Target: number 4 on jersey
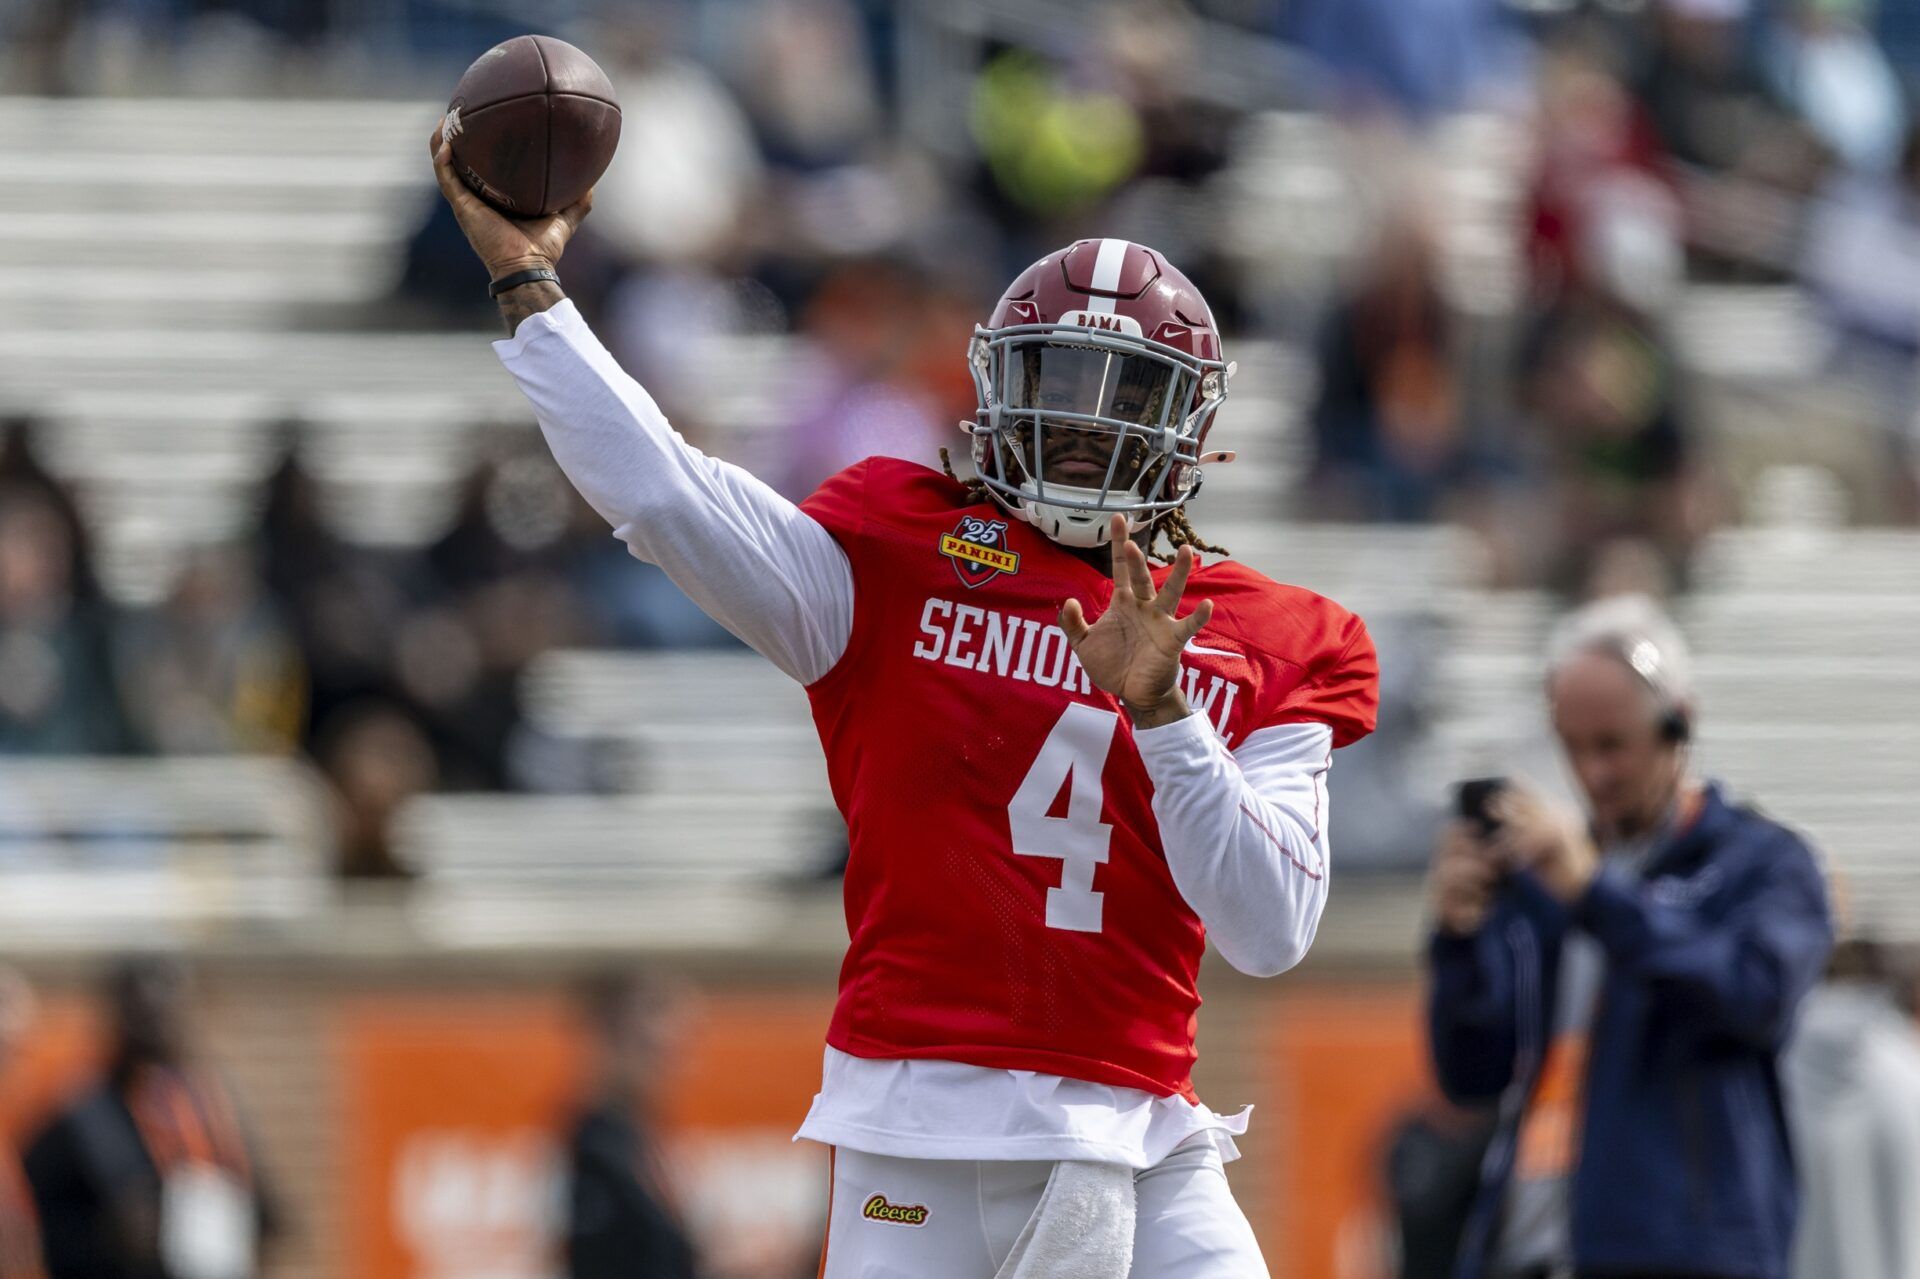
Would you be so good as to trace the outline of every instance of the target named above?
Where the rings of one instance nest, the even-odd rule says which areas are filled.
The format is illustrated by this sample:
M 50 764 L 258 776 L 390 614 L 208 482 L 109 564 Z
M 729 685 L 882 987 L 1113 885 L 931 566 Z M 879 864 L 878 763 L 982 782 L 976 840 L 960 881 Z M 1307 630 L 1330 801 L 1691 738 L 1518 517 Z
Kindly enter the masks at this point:
M 1081 932 L 1101 931 L 1104 895 L 1092 888 L 1096 868 L 1108 860 L 1112 827 L 1100 820 L 1103 804 L 1102 771 L 1116 731 L 1117 713 L 1082 703 L 1072 703 L 1054 726 L 1008 807 L 1014 852 L 1020 855 L 1063 859 L 1062 883 L 1047 891 L 1046 922 L 1048 927 Z M 1049 816 L 1049 811 L 1070 775 L 1071 779 L 1066 817 Z

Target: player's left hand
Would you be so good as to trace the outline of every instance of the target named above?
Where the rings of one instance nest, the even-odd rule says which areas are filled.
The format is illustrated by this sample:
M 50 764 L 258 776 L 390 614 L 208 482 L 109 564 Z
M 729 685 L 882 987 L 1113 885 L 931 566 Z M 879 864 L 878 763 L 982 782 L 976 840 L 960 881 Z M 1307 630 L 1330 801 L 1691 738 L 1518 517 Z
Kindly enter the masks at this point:
M 1127 537 L 1124 517 L 1115 514 L 1111 522 L 1113 593 L 1107 609 L 1089 626 L 1079 601 L 1070 599 L 1061 607 L 1059 622 L 1088 677 L 1096 686 L 1120 699 L 1138 726 L 1151 727 L 1183 718 L 1190 712 L 1179 686 L 1180 656 L 1185 644 L 1202 629 L 1212 614 L 1212 600 L 1206 600 L 1183 619 L 1175 615 L 1193 564 L 1193 551 L 1181 546 L 1166 581 L 1156 592 L 1144 551 Z

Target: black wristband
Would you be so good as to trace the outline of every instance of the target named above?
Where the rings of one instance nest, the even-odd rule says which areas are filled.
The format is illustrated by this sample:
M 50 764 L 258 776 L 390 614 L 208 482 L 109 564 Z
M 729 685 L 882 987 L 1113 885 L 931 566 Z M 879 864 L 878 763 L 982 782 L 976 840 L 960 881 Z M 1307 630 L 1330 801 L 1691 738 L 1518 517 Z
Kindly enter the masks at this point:
M 514 273 L 492 281 L 489 286 L 489 296 L 495 297 L 514 288 L 531 283 L 545 281 L 559 284 L 559 278 L 556 272 L 549 268 L 535 268 Z

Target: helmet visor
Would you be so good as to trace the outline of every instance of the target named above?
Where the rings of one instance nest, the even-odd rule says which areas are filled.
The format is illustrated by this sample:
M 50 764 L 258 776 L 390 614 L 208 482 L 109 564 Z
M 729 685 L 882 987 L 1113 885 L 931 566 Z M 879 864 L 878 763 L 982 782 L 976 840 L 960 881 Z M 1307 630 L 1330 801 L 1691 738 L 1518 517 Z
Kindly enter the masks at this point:
M 1191 374 L 1166 360 L 1114 348 L 1027 341 L 1012 348 L 1003 366 L 1008 382 L 1004 400 L 1017 446 L 1017 469 L 1043 485 L 1054 484 L 1111 492 L 1133 492 L 1151 462 L 1146 439 L 1165 425 L 1177 388 Z
M 1159 427 L 1171 384 L 1178 371 L 1165 361 L 1109 349 L 1037 343 L 1023 346 L 1010 364 L 1013 384 L 1005 398 L 1009 409 L 1036 410 L 1043 416 L 1054 414 L 1114 419 L 1123 424 Z

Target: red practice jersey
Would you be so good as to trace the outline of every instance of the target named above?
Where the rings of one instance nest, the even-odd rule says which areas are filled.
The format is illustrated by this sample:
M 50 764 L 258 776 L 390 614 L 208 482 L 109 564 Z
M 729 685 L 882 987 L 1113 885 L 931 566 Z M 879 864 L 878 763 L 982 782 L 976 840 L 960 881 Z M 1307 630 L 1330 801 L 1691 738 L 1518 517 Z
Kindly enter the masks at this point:
M 827 1041 L 841 1051 L 868 1058 L 931 1058 L 1052 1074 L 1190 1098 L 1203 926 L 1175 888 L 1151 806 L 1153 789 L 1118 701 L 1090 684 L 1057 624 L 1059 606 L 1072 596 L 1096 619 L 1112 596 L 1111 578 L 992 504 L 972 502 L 961 484 L 917 464 L 875 457 L 835 475 L 802 505 L 846 550 L 855 584 L 854 624 L 845 656 L 809 690 L 835 799 L 851 830 L 844 896 L 851 937 Z M 1222 560 L 1193 570 L 1181 614 L 1212 597 L 1216 612 L 1185 654 L 1184 688 L 1190 705 L 1205 712 L 1230 748 L 1269 725 L 1326 723 L 1337 747 L 1371 732 L 1378 698 L 1373 645 L 1359 619 L 1327 599 Z

